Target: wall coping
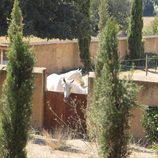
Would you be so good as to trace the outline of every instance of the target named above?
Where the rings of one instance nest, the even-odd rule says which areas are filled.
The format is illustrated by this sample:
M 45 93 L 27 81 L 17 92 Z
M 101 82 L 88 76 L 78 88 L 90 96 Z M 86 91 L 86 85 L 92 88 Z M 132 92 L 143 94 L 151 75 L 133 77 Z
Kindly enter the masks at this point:
M 130 72 L 131 71 L 127 72 L 129 71 L 125 72 L 120 72 L 119 78 L 123 80 L 128 80 L 129 78 L 129 76 L 131 76 L 131 80 L 137 82 L 150 83 L 154 83 L 158 84 L 158 79 L 157 81 L 158 76 L 158 72 L 157 74 L 154 75 L 156 76 L 145 76 L 145 71 L 141 71 L 143 72 L 143 74 L 136 76 L 133 72 L 133 76 Z M 95 73 L 93 72 L 89 72 L 89 78 L 95 78 Z
M 44 67 L 34 67 L 33 69 L 33 73 L 38 74 L 43 74 L 43 71 L 46 71 L 46 68 Z M 0 71 L 6 71 L 7 66 L 5 65 L 1 65 L 0 63 Z

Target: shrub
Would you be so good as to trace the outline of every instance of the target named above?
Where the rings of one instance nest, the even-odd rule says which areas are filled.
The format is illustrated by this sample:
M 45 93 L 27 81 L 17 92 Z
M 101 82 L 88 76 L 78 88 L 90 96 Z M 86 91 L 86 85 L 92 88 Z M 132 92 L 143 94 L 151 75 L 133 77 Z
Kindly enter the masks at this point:
M 158 143 L 158 107 L 154 106 L 150 106 L 145 110 L 142 123 L 144 128 L 145 128 L 145 135 L 147 139 L 148 140 L 152 143 Z

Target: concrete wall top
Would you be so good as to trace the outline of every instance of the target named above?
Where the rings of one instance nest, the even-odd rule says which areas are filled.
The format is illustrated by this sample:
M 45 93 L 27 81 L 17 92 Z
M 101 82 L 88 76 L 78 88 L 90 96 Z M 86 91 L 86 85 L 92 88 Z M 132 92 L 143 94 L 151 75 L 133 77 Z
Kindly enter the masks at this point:
M 44 67 L 34 67 L 33 69 L 33 73 L 38 74 L 43 74 L 43 70 L 44 71 L 47 69 Z M 5 65 L 1 65 L 0 63 L 0 70 L 2 71 L 6 71 L 7 66 Z

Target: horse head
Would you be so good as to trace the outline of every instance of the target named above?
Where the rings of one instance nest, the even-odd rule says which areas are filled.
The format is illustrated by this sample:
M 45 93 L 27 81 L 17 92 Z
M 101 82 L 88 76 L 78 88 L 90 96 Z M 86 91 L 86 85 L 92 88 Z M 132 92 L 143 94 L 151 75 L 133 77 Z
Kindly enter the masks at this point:
M 64 102 L 67 102 L 70 95 L 71 94 L 72 84 L 74 81 L 75 80 L 67 80 L 64 78 L 63 77 L 63 81 L 64 93 Z
M 64 75 L 64 79 L 65 78 L 68 80 L 74 80 L 82 83 L 83 82 L 82 77 L 82 70 L 80 69 L 76 69 L 78 70 L 74 70 L 69 72 Z

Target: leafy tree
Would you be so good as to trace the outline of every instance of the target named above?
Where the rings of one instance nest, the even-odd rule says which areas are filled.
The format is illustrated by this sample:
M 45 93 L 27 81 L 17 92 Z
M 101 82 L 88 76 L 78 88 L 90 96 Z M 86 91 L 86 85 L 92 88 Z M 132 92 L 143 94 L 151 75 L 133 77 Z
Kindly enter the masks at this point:
M 141 58 L 142 54 L 143 56 L 142 51 L 143 46 L 142 43 L 142 34 L 143 22 L 142 18 L 143 8 L 143 4 L 142 0 L 132 0 L 131 3 L 131 7 L 130 20 L 128 34 L 128 43 L 129 55 L 131 59 L 136 59 Z
M 2 108 L 2 117 L 1 121 L 2 125 L 2 132 L 0 138 L 0 149 L 1 157 L 10 158 L 26 158 L 26 153 L 25 148 L 27 141 L 28 136 L 28 132 L 30 125 L 30 119 L 32 106 L 31 105 L 33 85 L 33 78 L 32 74 L 33 68 L 34 63 L 33 56 L 29 48 L 28 44 L 23 42 L 22 17 L 21 11 L 19 5 L 19 1 L 15 0 L 11 15 L 11 22 L 8 30 L 8 34 L 10 39 L 10 47 L 8 52 L 8 56 L 9 62 L 7 66 L 7 77 L 3 89 L 2 99 L 1 104 Z
M 97 77 L 95 83 L 94 91 L 92 101 L 87 115 L 89 134 L 90 132 L 90 137 L 96 138 L 99 146 L 99 152 L 101 158 L 126 158 L 129 154 L 127 146 L 128 144 L 129 136 L 128 132 L 129 126 L 130 111 L 133 106 L 135 106 L 135 96 L 136 92 L 133 84 L 129 81 L 123 81 L 119 80 L 119 66 L 120 68 L 118 53 L 118 41 L 117 36 L 118 30 L 118 26 L 115 21 L 109 19 L 106 24 L 105 28 L 103 29 L 101 43 L 100 53 L 103 58 L 103 67 L 101 70 L 101 76 Z
M 29 0 L 20 0 L 20 5 L 22 9 L 25 26 L 24 24 L 24 34 L 27 35 L 32 35 L 37 36 L 43 38 L 49 38 L 47 39 L 53 38 L 66 39 L 71 39 L 80 37 L 84 37 L 86 34 L 90 32 L 90 31 L 89 27 L 86 27 L 89 22 L 90 21 L 86 18 L 84 16 L 75 5 L 75 1 L 79 1 L 77 0 L 33 0 L 35 1 Z M 10 14 L 13 3 L 13 1 L 11 0 L 2 0 L 2 5 L 4 2 L 2 13 L 1 17 L 2 16 L 4 20 L 3 23 L 4 23 L 1 27 L 5 28 L 4 29 L 3 33 L 4 35 L 7 31 L 7 23 L 6 18 L 10 18 Z
M 11 0 L 1 0 L 0 5 L 0 35 L 6 35 L 8 26 L 7 22 L 9 17 L 10 17 L 10 13 L 13 3 L 13 1 Z
M 102 28 L 102 25 L 104 29 L 105 24 L 104 24 L 107 19 L 107 15 L 113 17 L 117 22 L 120 26 L 122 30 L 123 29 L 126 30 L 128 26 L 128 21 L 130 4 L 128 0 L 96 0 L 92 0 L 91 4 L 96 4 L 91 7 L 91 17 L 92 17 L 96 16 L 94 17 L 98 18 L 97 20 L 95 20 L 96 22 L 100 21 L 99 27 Z M 100 14 L 100 19 L 99 21 L 99 16 Z M 97 23 L 94 25 L 98 25 L 98 23 Z M 102 23 L 103 21 L 103 24 Z
M 25 2 L 24 13 L 25 27 L 25 31 L 27 35 L 30 34 L 43 38 L 49 38 L 47 39 L 53 38 L 66 39 L 71 39 L 85 36 L 89 30 L 89 28 L 85 27 L 89 21 L 87 21 L 87 17 L 86 19 L 82 13 L 77 9 L 72 1 L 60 0 L 37 0 L 31 1 L 33 0 L 28 0 Z
M 90 55 L 89 50 L 91 30 L 90 23 L 89 10 L 90 4 L 90 0 L 81 1 L 79 0 L 33 0 L 35 1 L 29 0 L 20 0 L 21 4 L 24 15 L 24 23 L 25 21 L 24 30 L 24 34 L 27 35 L 32 35 L 43 38 L 52 39 L 50 38 L 69 39 L 78 38 L 79 44 L 80 53 L 81 61 L 83 62 L 84 66 L 87 70 L 90 69 L 91 64 L 90 59 Z M 8 11 L 10 11 L 9 8 Z M 8 0 L 3 0 L 6 1 Z
M 154 4 L 153 0 L 145 0 L 144 3 L 144 10 L 143 15 L 146 16 L 154 16 L 155 15 L 154 8 Z
M 110 0 L 109 3 L 109 12 L 110 16 L 114 18 L 120 26 L 120 28 L 126 30 L 128 26 L 128 20 L 129 16 L 130 4 L 128 0 Z
M 99 1 L 95 0 L 91 0 L 90 7 L 90 15 L 92 30 L 94 32 L 92 32 L 94 36 L 96 36 L 98 32 L 99 28 L 98 27 L 99 19 L 99 15 L 98 11 L 99 3 L 101 1 L 97 0 Z

